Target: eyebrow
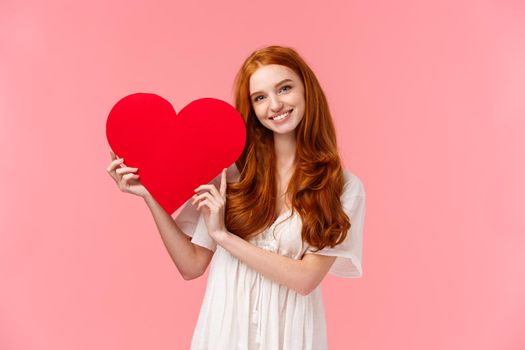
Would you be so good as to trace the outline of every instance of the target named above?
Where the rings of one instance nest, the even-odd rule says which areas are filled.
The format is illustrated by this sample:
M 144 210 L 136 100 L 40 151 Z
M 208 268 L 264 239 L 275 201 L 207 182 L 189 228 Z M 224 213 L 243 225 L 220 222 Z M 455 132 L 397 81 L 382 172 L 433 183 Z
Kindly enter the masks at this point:
M 285 79 L 281 81 L 274 86 L 276 87 L 286 82 L 294 82 L 290 79 Z M 261 91 L 257 91 L 252 93 L 251 92 L 250 97 L 254 97 L 252 96 L 258 93 L 261 93 Z

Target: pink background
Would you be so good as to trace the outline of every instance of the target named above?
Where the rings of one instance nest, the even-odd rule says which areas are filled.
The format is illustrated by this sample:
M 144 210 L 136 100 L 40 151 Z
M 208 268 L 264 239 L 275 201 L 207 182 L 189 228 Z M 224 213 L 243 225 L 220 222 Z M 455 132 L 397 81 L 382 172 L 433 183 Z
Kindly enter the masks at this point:
M 0 349 L 188 349 L 204 291 L 206 276 L 186 283 L 179 275 L 163 245 L 147 206 L 140 198 L 120 192 L 105 170 L 110 161 L 104 123 L 112 105 L 123 96 L 136 91 L 155 92 L 170 100 L 178 111 L 194 98 L 217 97 L 232 103 L 232 81 L 243 60 L 255 49 L 275 43 L 296 48 L 315 71 L 327 95 L 335 119 L 344 165 L 364 181 L 367 197 L 362 279 L 325 278 L 323 287 L 331 349 L 525 349 L 525 297 L 524 142 L 525 120 L 525 7 L 521 1 L 321 1 L 303 1 L 221 2 L 121 1 L 74 4 L 69 1 L 0 1 Z

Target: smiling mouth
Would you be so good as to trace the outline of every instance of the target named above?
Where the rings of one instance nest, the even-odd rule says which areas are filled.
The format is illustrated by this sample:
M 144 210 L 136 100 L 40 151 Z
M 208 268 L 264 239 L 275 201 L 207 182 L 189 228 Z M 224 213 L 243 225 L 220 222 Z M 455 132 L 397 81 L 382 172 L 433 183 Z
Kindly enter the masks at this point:
M 291 109 L 286 112 L 282 113 L 281 113 L 277 115 L 271 117 L 268 119 L 275 120 L 280 120 L 285 118 L 294 110 L 292 109 Z

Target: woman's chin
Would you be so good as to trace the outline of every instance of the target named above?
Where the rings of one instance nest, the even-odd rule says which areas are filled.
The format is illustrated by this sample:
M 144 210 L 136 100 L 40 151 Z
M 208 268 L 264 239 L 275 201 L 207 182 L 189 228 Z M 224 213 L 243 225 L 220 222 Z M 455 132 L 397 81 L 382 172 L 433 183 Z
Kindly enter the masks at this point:
M 286 135 L 293 134 L 295 133 L 295 129 L 289 128 L 285 128 L 287 129 L 272 129 L 274 136 L 282 136 Z

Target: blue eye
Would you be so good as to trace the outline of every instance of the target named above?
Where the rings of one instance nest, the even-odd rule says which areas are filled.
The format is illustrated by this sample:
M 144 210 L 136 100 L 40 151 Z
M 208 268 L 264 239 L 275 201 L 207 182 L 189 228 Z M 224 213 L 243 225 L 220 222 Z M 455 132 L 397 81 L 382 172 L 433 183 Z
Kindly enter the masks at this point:
M 281 91 L 285 91 L 285 92 L 290 90 L 292 87 L 290 85 L 286 85 L 282 87 L 278 90 Z M 258 95 L 260 96 L 256 96 L 253 100 L 255 102 L 261 101 L 260 100 L 259 98 L 265 97 L 262 95 Z
M 282 87 L 281 90 L 285 88 L 288 88 L 288 90 L 292 88 L 291 87 L 290 85 L 286 85 Z

